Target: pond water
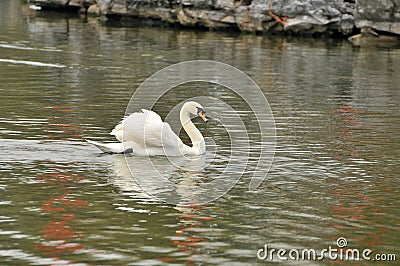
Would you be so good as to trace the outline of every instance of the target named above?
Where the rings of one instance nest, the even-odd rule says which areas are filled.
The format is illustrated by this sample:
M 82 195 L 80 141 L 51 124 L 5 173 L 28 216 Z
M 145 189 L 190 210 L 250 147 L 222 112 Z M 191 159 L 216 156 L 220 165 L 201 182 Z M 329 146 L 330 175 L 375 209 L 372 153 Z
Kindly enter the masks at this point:
M 98 265 L 157 265 L 161 264 L 216 265 L 264 264 L 268 262 L 257 258 L 257 252 L 267 244 L 270 248 L 291 250 L 337 248 L 336 239 L 346 237 L 348 249 L 372 249 L 372 257 L 378 253 L 399 255 L 399 220 L 400 80 L 400 48 L 354 48 L 345 40 L 285 38 L 147 26 L 123 27 L 100 25 L 94 17 L 88 19 L 61 13 L 35 13 L 17 1 L 0 1 L 0 265 L 38 265 L 61 264 Z M 268 177 L 255 191 L 249 191 L 249 177 L 245 175 L 228 193 L 208 204 L 173 204 L 161 202 L 144 193 L 131 176 L 124 155 L 103 154 L 83 140 L 113 141 L 109 133 L 124 115 L 127 104 L 138 86 L 152 74 L 172 64 L 195 59 L 217 60 L 240 69 L 255 80 L 268 100 L 275 118 L 276 132 L 276 152 Z M 173 168 L 162 158 L 155 158 L 152 163 L 169 175 L 183 192 L 195 184 L 208 183 L 209 174 L 218 173 L 227 162 L 231 145 L 222 126 L 213 120 L 206 126 L 196 122 L 206 138 L 213 141 L 217 155 L 205 169 L 195 173 Z M 227 102 L 241 114 L 248 132 L 256 142 L 262 133 L 254 127 L 255 119 L 237 95 L 212 84 L 195 83 L 181 86 L 161 98 L 155 109 L 160 115 L 169 112 L 170 108 L 186 98 L 211 95 Z M 326 256 L 322 262 L 311 261 L 307 263 L 342 264 Z M 143 159 L 129 156 L 130 163 L 143 167 Z M 210 104 L 211 113 L 223 112 L 219 106 Z M 250 161 L 259 154 L 250 152 Z M 236 158 L 236 164 L 240 164 L 243 158 Z

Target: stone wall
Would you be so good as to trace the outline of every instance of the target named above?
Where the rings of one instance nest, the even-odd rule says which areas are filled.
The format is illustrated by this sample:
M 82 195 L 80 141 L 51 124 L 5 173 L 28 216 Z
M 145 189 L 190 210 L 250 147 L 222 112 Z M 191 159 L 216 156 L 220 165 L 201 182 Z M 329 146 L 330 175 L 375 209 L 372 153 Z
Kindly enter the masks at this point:
M 289 33 L 306 34 L 327 34 L 338 33 L 346 36 L 354 31 L 354 4 L 338 0 L 248 0 L 155 0 L 151 1 L 141 0 L 97 0 L 102 15 L 109 16 L 113 15 L 143 17 L 162 20 L 171 23 L 177 23 L 184 26 L 199 27 L 206 27 L 212 29 L 237 29 L 248 32 L 271 32 L 284 31 Z M 271 12 L 280 17 L 285 17 L 283 24 L 271 16 Z
M 205 27 L 211 29 L 238 29 L 245 32 L 259 32 L 266 33 L 283 32 L 291 34 L 310 35 L 316 35 L 333 34 L 346 36 L 354 33 L 356 28 L 371 27 L 384 31 L 400 34 L 399 21 L 400 15 L 399 6 L 399 0 L 359 0 L 355 1 L 335 0 L 30 0 L 31 3 L 44 7 L 55 7 L 80 6 L 82 10 L 95 13 L 105 19 L 112 18 L 122 20 L 129 18 L 140 18 L 192 27 Z

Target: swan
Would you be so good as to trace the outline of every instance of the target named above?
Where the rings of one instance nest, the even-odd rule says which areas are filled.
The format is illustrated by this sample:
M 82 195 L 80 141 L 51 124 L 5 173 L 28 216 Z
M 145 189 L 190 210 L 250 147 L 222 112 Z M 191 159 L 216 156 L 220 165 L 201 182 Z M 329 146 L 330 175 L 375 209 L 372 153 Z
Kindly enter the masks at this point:
M 182 141 L 172 130 L 169 124 L 162 121 L 161 117 L 156 113 L 142 108 L 141 112 L 136 112 L 123 119 L 111 132 L 110 134 L 115 136 L 119 143 L 101 143 L 86 139 L 87 142 L 92 144 L 105 153 L 132 153 L 139 156 L 148 156 L 163 155 L 170 156 L 199 155 L 204 154 L 206 150 L 205 142 L 201 133 L 196 127 L 191 120 L 191 115 L 199 116 L 204 122 L 208 121 L 205 115 L 205 109 L 198 103 L 193 101 L 187 101 L 182 107 L 180 111 L 180 121 L 184 129 L 190 138 L 193 146 L 185 145 Z

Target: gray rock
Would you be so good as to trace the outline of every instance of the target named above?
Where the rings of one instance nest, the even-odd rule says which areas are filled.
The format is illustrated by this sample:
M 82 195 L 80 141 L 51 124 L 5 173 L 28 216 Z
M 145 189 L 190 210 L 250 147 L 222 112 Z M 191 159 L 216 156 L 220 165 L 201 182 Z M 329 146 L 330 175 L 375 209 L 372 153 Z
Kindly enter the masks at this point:
M 396 34 L 400 34 L 400 0 L 358 0 L 356 6 L 356 24 L 358 28 L 370 27 L 376 30 L 388 32 Z
M 198 26 L 205 27 L 213 29 L 218 29 L 234 27 L 236 26 L 236 21 L 233 16 L 232 12 L 228 11 L 205 10 L 201 10 L 194 8 L 180 8 L 177 13 L 177 17 L 181 25 L 188 26 Z
M 106 15 L 110 13 L 113 5 L 113 0 L 97 0 L 97 5 L 99 6 L 101 15 Z
M 288 17 L 283 29 L 288 32 L 303 34 L 324 33 L 329 33 L 332 31 L 336 31 L 346 35 L 351 33 L 354 28 L 354 6 L 349 3 L 345 3 L 340 0 L 332 1 L 334 0 L 273 0 L 270 7 L 273 13 L 281 17 Z M 247 24 L 239 25 L 240 28 L 247 26 L 247 30 L 255 29 L 256 30 L 260 28 L 260 25 L 267 24 L 271 25 L 272 18 L 268 16 L 269 4 L 269 0 L 253 0 L 250 6 L 250 11 Z M 264 31 L 275 30 L 280 30 L 280 27 L 273 27 L 269 26 L 268 28 L 262 27 Z M 242 10 L 240 14 L 242 22 L 244 17 Z M 253 14 L 258 12 L 258 16 Z M 269 19 L 265 18 L 267 15 Z
M 214 8 L 218 9 L 222 9 L 229 10 L 233 11 L 235 8 L 234 0 L 215 0 L 214 7 Z
M 66 7 L 68 4 L 69 0 L 35 0 L 30 2 L 32 3 L 39 6 L 46 7 Z
M 90 6 L 89 6 L 87 10 L 87 12 L 89 15 L 98 16 L 100 15 L 100 11 L 99 7 L 95 4 L 94 4 Z
M 400 43 L 400 36 L 380 34 L 376 33 L 373 29 L 369 28 L 363 28 L 360 34 L 354 35 L 347 39 L 354 45 L 357 46 L 366 46 L 387 47 L 385 48 L 394 47 L 399 47 Z
M 268 15 L 268 11 L 265 6 L 261 5 L 255 6 L 241 6 L 236 9 L 236 22 L 241 31 L 250 32 L 268 32 L 274 29 L 278 31 L 282 31 L 283 29 L 281 25 L 279 24 Z
M 355 1 L 335 0 L 272 0 L 270 5 L 270 0 L 29 0 L 34 4 L 47 7 L 64 7 L 68 6 L 81 7 L 87 9 L 91 6 L 91 10 L 95 10 L 94 3 L 100 9 L 90 13 L 101 13 L 102 18 L 117 15 L 116 17 L 127 17 L 150 18 L 154 20 L 180 24 L 195 27 L 199 26 L 213 28 L 238 28 L 243 31 L 254 32 L 271 32 L 282 31 L 300 34 L 310 34 L 319 33 L 323 34 L 338 33 L 344 35 L 350 35 L 356 27 L 361 28 L 370 27 L 377 30 L 400 34 L 400 0 L 359 0 Z M 270 11 L 277 16 L 288 19 L 284 22 L 279 22 L 269 15 Z
M 30 3 L 43 7 L 51 8 L 66 9 L 69 7 L 72 7 L 85 8 L 85 9 L 94 4 L 96 4 L 96 0 L 30 0 Z

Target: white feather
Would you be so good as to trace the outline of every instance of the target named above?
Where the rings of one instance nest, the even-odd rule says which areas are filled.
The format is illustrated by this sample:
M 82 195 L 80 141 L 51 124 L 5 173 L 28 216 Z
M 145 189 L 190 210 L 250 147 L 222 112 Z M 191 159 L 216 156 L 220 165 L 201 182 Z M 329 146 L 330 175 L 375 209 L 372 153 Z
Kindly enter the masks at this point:
M 104 144 L 92 141 L 88 141 L 104 152 L 118 152 L 116 153 L 126 152 L 127 149 L 131 149 L 134 154 L 142 156 L 149 155 L 159 155 L 180 156 L 186 154 L 201 154 L 205 152 L 204 138 L 201 134 L 190 120 L 190 114 L 196 114 L 198 107 L 202 108 L 200 104 L 193 102 L 186 102 L 181 110 L 181 122 L 193 143 L 193 147 L 185 145 L 182 141 L 172 130 L 169 124 L 162 121 L 161 117 L 155 112 L 143 109 L 139 112 L 134 113 L 125 118 L 117 125 L 113 129 L 110 134 L 115 136 L 120 143 L 110 143 Z

